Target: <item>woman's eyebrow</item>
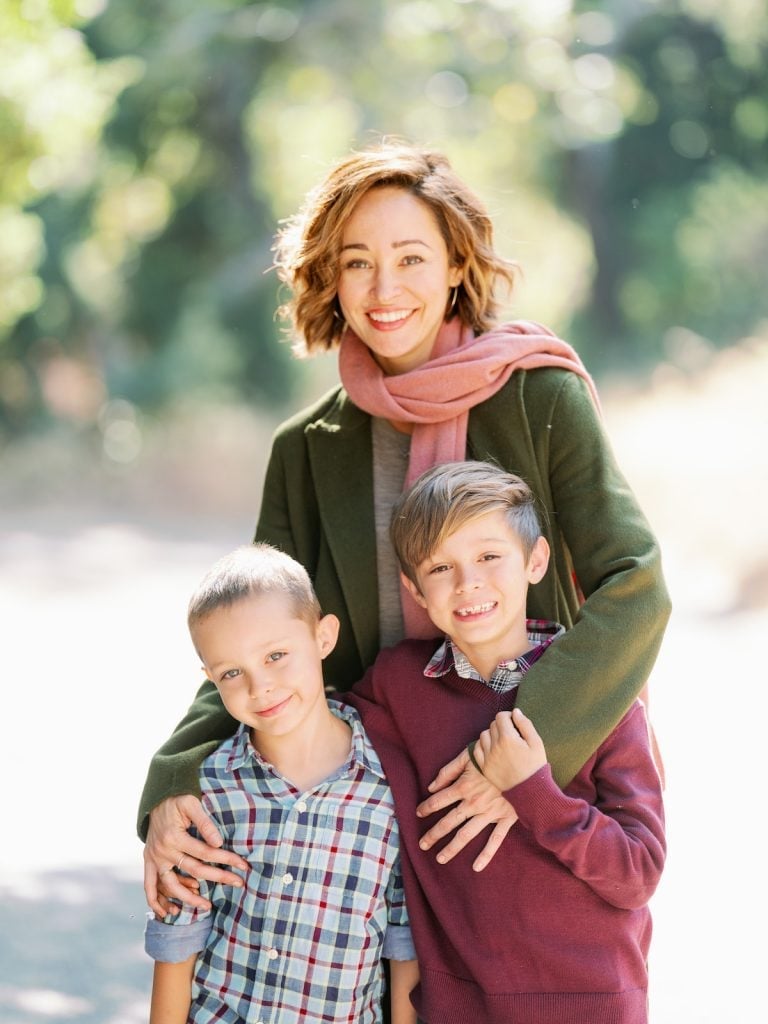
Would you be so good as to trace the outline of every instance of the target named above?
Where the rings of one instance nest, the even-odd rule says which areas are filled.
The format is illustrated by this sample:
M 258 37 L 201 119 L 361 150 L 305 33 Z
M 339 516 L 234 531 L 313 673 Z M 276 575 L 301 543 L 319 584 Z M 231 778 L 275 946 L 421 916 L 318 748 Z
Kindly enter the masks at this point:
M 426 242 L 420 239 L 405 239 L 391 243 L 391 248 L 397 248 L 409 245 L 416 244 L 422 245 L 428 248 L 432 248 Z M 363 242 L 354 242 L 345 244 L 341 247 L 341 251 L 349 249 L 355 249 L 368 250 L 368 245 Z

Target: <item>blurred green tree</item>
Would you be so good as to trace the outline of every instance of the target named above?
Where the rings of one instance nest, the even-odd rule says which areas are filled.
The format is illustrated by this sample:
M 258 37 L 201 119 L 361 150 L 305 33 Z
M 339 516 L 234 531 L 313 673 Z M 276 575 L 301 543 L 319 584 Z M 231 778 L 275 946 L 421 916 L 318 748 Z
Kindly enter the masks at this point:
M 487 201 L 496 222 L 500 249 L 523 264 L 525 276 L 508 312 L 547 321 L 577 343 L 595 371 L 667 357 L 691 359 L 696 346 L 731 343 L 768 315 L 768 294 L 762 285 L 768 236 L 765 172 L 768 134 L 767 10 L 746 0 L 717 7 L 707 0 L 642 0 L 626 5 L 565 0 L 369 0 L 210 1 L 196 8 L 176 0 L 110 3 L 105 0 L 25 0 L 2 9 L 0 39 L 0 395 L 5 431 L 19 431 L 52 419 L 92 425 L 109 397 L 158 410 L 177 400 L 247 401 L 267 407 L 289 400 L 295 372 L 274 317 L 279 285 L 270 270 L 273 231 L 335 158 L 378 134 L 398 134 L 443 149 Z

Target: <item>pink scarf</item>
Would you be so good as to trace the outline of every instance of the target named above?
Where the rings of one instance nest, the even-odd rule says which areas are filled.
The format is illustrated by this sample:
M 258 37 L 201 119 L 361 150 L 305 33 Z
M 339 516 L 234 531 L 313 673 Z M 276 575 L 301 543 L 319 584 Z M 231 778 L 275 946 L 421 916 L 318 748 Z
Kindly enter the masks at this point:
M 583 377 L 598 408 L 599 399 L 592 379 L 575 350 L 545 327 L 533 321 L 516 321 L 501 324 L 477 337 L 455 317 L 440 328 L 430 360 L 408 372 L 386 376 L 369 350 L 349 328 L 342 337 L 339 355 L 339 370 L 342 383 L 355 404 L 371 415 L 394 421 L 413 423 L 409 465 L 405 482 L 407 488 L 423 472 L 435 465 L 465 459 L 469 411 L 500 390 L 515 370 L 551 366 L 571 370 Z M 432 637 L 436 632 L 425 613 L 404 589 L 402 595 L 406 636 Z

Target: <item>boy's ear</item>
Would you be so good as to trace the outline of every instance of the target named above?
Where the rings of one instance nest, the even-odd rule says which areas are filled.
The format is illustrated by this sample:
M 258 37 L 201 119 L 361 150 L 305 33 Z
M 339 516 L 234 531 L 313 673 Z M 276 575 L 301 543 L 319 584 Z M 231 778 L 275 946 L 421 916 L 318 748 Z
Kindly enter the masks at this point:
M 539 537 L 535 543 L 528 561 L 527 571 L 528 581 L 531 584 L 538 583 L 544 576 L 547 570 L 550 554 L 550 549 L 547 540 L 542 536 Z
M 400 579 L 402 583 L 414 599 L 422 608 L 426 609 L 426 602 L 418 587 L 406 574 L 401 571 L 400 574 Z
M 337 643 L 340 626 L 340 620 L 333 614 L 329 613 L 321 617 L 317 624 L 316 632 L 321 658 L 323 659 L 329 655 L 334 649 Z

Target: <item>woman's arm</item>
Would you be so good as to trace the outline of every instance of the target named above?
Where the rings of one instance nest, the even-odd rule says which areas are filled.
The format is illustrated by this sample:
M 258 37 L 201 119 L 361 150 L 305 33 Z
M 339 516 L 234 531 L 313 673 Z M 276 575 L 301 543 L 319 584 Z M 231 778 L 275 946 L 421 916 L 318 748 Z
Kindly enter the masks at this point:
M 191 1004 L 191 985 L 197 954 L 193 954 L 185 961 L 178 963 L 155 962 L 150 1008 L 149 1024 L 186 1024 Z
M 585 599 L 571 627 L 529 671 L 521 681 L 517 705 L 533 720 L 545 744 L 555 779 L 564 786 L 617 725 L 650 677 L 670 614 L 670 603 L 663 577 L 659 546 L 635 498 L 616 463 L 601 421 L 584 383 L 574 374 L 543 378 L 550 371 L 534 371 L 526 376 L 531 385 L 527 408 L 536 467 L 547 467 L 548 478 L 538 485 L 548 491 L 555 519 L 553 548 L 557 551 L 559 576 L 564 590 L 570 566 L 564 565 L 563 540 L 571 556 L 573 569 Z M 537 616 L 537 587 L 531 589 L 528 608 Z M 546 609 L 548 618 L 558 619 L 557 610 Z
M 201 908 L 208 905 L 195 892 L 181 882 L 173 870 L 184 857 L 184 871 L 197 878 L 238 886 L 243 883 L 238 876 L 214 865 L 221 864 L 242 869 L 247 868 L 241 858 L 220 848 L 221 840 L 214 825 L 205 814 L 199 801 L 199 769 L 204 758 L 216 748 L 221 741 L 234 733 L 238 723 L 226 712 L 214 685 L 207 680 L 200 689 L 187 715 L 152 759 L 139 807 L 138 828 L 140 838 L 148 840 L 144 853 L 145 892 L 148 904 L 156 914 L 163 915 L 169 907 L 159 899 L 159 892 Z M 196 839 L 186 831 L 193 824 L 199 831 L 203 840 Z

